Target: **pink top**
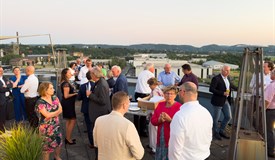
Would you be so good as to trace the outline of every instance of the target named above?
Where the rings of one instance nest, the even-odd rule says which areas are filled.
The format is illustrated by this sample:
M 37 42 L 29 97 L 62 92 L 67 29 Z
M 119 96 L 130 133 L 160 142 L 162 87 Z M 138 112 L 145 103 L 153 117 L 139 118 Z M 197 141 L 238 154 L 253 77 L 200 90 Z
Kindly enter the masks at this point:
M 159 96 L 164 97 L 164 95 L 161 89 L 157 86 L 153 91 L 152 89 L 152 92 L 150 94 L 151 97 L 155 96 Z
M 269 105 L 266 107 L 269 109 L 275 109 L 275 80 L 272 80 L 270 84 L 266 87 L 265 92 L 265 100 L 269 102 Z
M 170 136 L 170 122 L 159 123 L 158 120 L 159 117 L 162 112 L 164 112 L 168 114 L 171 118 L 172 119 L 175 113 L 180 110 L 181 105 L 180 103 L 175 101 L 175 102 L 171 107 L 167 108 L 166 105 L 166 101 L 162 102 L 160 102 L 155 110 L 153 115 L 151 119 L 151 123 L 155 126 L 158 126 L 157 137 L 157 146 L 159 146 L 160 142 L 160 137 L 161 127 L 163 124 L 164 130 L 164 137 L 166 146 L 168 147 L 168 144 Z

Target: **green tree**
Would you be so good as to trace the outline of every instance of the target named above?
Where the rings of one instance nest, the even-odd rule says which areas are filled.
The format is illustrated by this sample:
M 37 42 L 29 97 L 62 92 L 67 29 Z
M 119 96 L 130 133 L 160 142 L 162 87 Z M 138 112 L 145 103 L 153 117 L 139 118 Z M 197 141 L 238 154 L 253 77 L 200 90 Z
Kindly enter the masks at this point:
M 112 61 L 110 65 L 113 66 L 113 65 L 117 65 L 121 67 L 122 69 L 126 66 L 126 62 L 124 58 L 120 58 L 114 57 L 116 58 L 112 58 Z
M 8 65 L 11 59 L 17 58 L 21 58 L 21 55 L 7 54 L 9 55 L 5 55 L 5 56 L 1 58 L 2 64 L 4 64 Z

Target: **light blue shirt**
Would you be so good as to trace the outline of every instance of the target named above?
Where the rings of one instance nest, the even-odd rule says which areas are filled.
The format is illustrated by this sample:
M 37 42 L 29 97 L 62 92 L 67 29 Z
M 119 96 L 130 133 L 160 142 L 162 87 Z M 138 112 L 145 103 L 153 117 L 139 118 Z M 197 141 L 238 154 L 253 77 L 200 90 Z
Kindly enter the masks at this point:
M 159 73 L 158 77 L 158 81 L 163 83 L 164 86 L 168 86 L 173 85 L 176 83 L 180 82 L 181 78 L 182 77 L 179 77 L 176 73 L 172 71 L 169 73 L 165 73 L 165 71 L 163 71 Z

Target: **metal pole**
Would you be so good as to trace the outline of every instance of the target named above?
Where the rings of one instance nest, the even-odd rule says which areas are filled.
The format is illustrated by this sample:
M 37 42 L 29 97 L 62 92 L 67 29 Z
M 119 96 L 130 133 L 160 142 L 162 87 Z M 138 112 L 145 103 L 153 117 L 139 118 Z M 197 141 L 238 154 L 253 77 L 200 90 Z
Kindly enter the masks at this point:
M 54 61 L 54 67 L 56 71 L 56 56 L 53 45 L 52 41 L 51 36 L 52 35 L 48 34 L 49 35 L 50 43 L 53 55 Z
M 267 140 L 266 125 L 266 111 L 265 102 L 264 87 L 263 82 L 264 84 L 264 77 L 263 73 L 264 75 L 263 68 L 263 48 L 258 48 L 258 50 L 260 57 L 260 66 L 261 64 L 260 70 L 262 74 L 261 75 L 261 82 L 262 82 L 260 87 L 262 95 L 261 107 L 262 115 L 261 124 L 262 122 L 262 132 L 264 137 L 263 138 L 264 142 L 266 145 L 264 146 L 265 148 L 265 157 L 269 157 L 267 155 Z

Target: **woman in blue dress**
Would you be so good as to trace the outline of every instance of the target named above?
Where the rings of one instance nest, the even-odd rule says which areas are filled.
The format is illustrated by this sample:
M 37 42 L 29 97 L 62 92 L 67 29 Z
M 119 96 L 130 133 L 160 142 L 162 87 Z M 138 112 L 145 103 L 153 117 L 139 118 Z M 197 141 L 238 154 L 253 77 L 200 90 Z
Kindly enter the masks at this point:
M 27 116 L 26 117 L 25 100 L 24 94 L 20 92 L 20 90 L 24 83 L 27 78 L 27 76 L 21 75 L 21 73 L 19 67 L 14 67 L 13 70 L 14 76 L 10 77 L 10 80 L 14 82 L 19 78 L 20 79 L 18 83 L 17 87 L 16 87 L 12 89 L 12 93 L 14 98 L 13 101 L 14 105 L 14 109 L 16 122 L 23 121 L 21 120 L 26 120 Z

